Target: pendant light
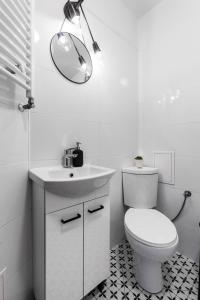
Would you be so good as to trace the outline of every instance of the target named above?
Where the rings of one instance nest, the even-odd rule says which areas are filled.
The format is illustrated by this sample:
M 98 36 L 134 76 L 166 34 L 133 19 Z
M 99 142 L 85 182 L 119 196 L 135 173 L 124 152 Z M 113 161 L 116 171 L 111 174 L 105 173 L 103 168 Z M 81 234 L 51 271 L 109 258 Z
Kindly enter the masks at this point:
M 74 24 L 76 24 L 77 25 L 80 21 L 80 17 L 79 2 L 71 2 L 70 0 L 65 4 L 64 8 L 64 12 L 65 16 L 68 20 Z
M 80 21 L 80 9 L 82 13 L 88 28 L 92 41 L 93 50 L 95 54 L 99 54 L 101 51 L 101 50 L 98 44 L 95 40 L 94 38 L 91 30 L 89 24 L 82 6 L 82 4 L 84 0 L 80 0 L 76 2 L 68 0 L 64 7 L 64 12 L 66 20 L 67 19 L 74 24 L 78 24 Z
M 101 51 L 101 50 L 97 42 L 95 41 L 91 30 L 87 19 L 84 11 L 82 7 L 82 5 L 80 5 L 81 10 L 85 20 L 90 34 L 93 44 L 92 43 L 93 49 L 95 54 L 99 54 Z

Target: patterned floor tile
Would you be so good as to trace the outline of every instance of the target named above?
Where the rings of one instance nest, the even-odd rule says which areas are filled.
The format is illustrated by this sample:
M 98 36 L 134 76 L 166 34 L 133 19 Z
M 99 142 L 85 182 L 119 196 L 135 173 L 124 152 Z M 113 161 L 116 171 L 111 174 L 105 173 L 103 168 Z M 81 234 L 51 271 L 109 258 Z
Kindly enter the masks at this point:
M 146 300 L 145 296 L 142 292 L 141 294 L 141 290 L 136 287 L 137 288 L 135 288 L 132 290 L 125 288 L 124 293 L 124 299 L 131 300 Z
M 104 297 L 106 296 L 106 299 L 111 299 L 115 300 L 118 299 L 116 300 L 120 299 L 119 300 L 123 299 L 123 295 L 124 289 L 123 289 L 109 288 L 111 289 L 107 289 L 103 295 L 103 297 L 101 292 L 98 297 L 95 299 L 101 300 L 99 299 L 103 300 L 102 299 L 106 300 L 105 299 Z
M 199 274 L 198 276 L 199 269 L 197 264 L 189 258 L 186 257 L 177 252 L 173 257 L 162 265 L 162 271 L 164 282 L 164 288 L 159 294 L 151 294 L 140 287 L 135 278 L 135 263 L 134 252 L 127 241 L 123 241 L 122 243 L 111 250 L 110 257 L 110 277 L 105 282 L 103 290 L 101 291 L 97 288 L 84 298 L 84 300 L 161 300 L 197 300 L 198 296 L 198 290 Z
M 119 278 L 115 277 L 116 278 L 110 277 L 109 277 L 106 282 L 106 286 L 108 289 L 113 287 L 117 289 L 118 288 L 123 288 L 124 284 L 124 280 L 120 280 Z
M 97 289 L 92 290 L 87 296 L 82 299 L 86 300 L 84 299 L 91 300 L 95 300 L 97 296 L 97 295 L 99 292 L 100 291 L 96 288 Z

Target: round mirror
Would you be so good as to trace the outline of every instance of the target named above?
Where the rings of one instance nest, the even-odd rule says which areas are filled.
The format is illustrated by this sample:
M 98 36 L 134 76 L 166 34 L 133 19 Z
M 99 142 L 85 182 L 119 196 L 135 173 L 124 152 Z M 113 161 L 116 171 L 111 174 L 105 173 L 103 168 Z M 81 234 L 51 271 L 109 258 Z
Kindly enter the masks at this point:
M 92 74 L 92 70 L 93 70 L 91 57 L 88 50 L 82 42 L 75 36 L 70 33 L 65 32 L 61 32 L 54 35 L 51 41 L 50 49 L 53 62 L 60 73 L 66 78 L 71 81 L 75 83 L 81 84 L 87 82 L 90 78 Z

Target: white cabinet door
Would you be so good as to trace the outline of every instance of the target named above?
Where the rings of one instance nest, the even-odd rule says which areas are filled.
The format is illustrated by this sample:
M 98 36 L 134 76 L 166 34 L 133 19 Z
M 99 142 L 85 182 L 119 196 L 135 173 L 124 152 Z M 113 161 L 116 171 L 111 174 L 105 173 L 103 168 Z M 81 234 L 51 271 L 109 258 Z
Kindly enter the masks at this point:
M 104 280 L 109 276 L 110 256 L 109 254 L 110 250 L 110 206 L 108 197 L 105 197 L 84 203 L 84 296 L 89 293 L 92 289 Z
M 83 296 L 83 204 L 59 211 L 46 215 L 46 300 L 80 300 Z

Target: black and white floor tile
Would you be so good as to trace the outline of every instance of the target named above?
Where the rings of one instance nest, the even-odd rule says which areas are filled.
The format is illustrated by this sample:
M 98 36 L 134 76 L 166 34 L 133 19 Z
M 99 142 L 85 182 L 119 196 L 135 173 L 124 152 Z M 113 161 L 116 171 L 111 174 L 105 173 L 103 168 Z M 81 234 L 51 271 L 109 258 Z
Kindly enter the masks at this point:
M 197 300 L 198 296 L 198 267 L 196 263 L 190 259 L 178 253 L 177 253 L 168 261 L 163 264 L 163 269 L 162 269 L 164 280 L 164 290 L 158 294 L 151 295 L 141 288 L 136 281 L 134 269 L 134 253 L 127 241 L 124 242 L 112 249 L 110 255 L 110 276 L 106 281 L 103 290 L 101 291 L 97 288 L 84 298 L 84 300 L 96 300 L 94 299 L 105 300 L 109 299 L 116 300 L 187 300 Z

